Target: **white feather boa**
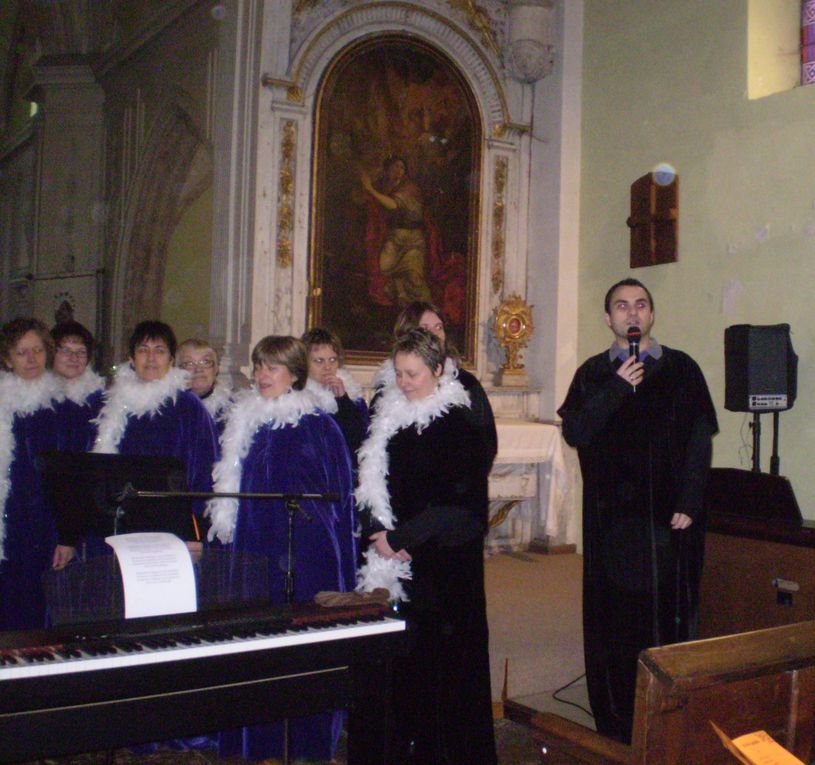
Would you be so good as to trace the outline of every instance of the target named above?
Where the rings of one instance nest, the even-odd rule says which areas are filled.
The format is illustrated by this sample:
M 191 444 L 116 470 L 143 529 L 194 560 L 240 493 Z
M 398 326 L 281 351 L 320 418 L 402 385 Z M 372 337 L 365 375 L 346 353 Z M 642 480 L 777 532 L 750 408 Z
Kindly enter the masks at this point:
M 227 385 L 216 384 L 211 393 L 201 400 L 203 404 L 214 420 L 218 421 L 226 419 L 229 411 L 234 402 L 234 395 L 231 389 Z
M 257 430 L 262 426 L 269 425 L 275 430 L 288 425 L 297 426 L 302 417 L 323 410 L 326 397 L 317 395 L 308 387 L 301 391 L 291 391 L 272 399 L 265 399 L 254 387 L 237 394 L 235 403 L 228 416 L 227 423 L 221 439 L 221 458 L 213 468 L 214 492 L 239 492 L 241 483 L 242 463 L 248 453 Z M 235 498 L 216 498 L 208 501 L 205 513 L 211 520 L 212 524 L 208 536 L 211 541 L 216 537 L 225 544 L 233 540 L 239 501 Z M 328 396 L 336 411 L 336 405 L 329 391 Z
M 96 453 L 118 453 L 119 444 L 125 432 L 129 416 L 139 417 L 148 414 L 153 417 L 166 401 L 175 401 L 179 392 L 189 388 L 189 374 L 179 368 L 172 367 L 163 378 L 153 381 L 143 381 L 136 374 L 130 363 L 124 362 L 117 371 L 114 384 L 105 394 L 105 403 L 99 415 L 94 421 L 98 426 L 98 433 L 93 449 Z
M 361 385 L 353 378 L 351 374 L 344 369 L 341 368 L 337 370 L 336 376 L 342 380 L 346 393 L 351 401 L 355 401 L 359 399 L 364 399 L 363 391 Z M 313 378 L 308 378 L 307 383 L 307 388 L 317 393 L 321 391 L 327 392 L 333 399 L 333 393 L 327 388 Z M 327 410 L 330 414 L 337 411 L 336 401 L 332 411 Z
M 385 378 L 375 415 L 371 422 L 368 437 L 359 449 L 359 483 L 355 496 L 358 506 L 367 508 L 375 519 L 389 530 L 394 529 L 397 520 L 394 516 L 387 487 L 388 464 L 387 443 L 399 430 L 415 426 L 420 433 L 435 419 L 445 414 L 454 406 L 470 406 L 470 397 L 456 377 L 456 366 L 448 359 L 436 390 L 429 397 L 416 401 L 408 400 L 395 383 L 395 375 L 392 364 L 382 366 L 376 380 Z M 357 573 L 357 590 L 366 592 L 382 586 L 388 589 L 392 600 L 407 600 L 406 594 L 400 580 L 412 579 L 410 562 L 381 558 L 371 545 L 365 553 L 365 562 Z
M 43 408 L 53 409 L 55 404 L 65 399 L 62 381 L 49 370 L 35 380 L 25 380 L 12 373 L 0 373 L 0 560 L 5 560 L 4 546 L 6 533 L 5 522 L 5 507 L 11 487 L 10 468 L 15 456 L 15 442 L 13 434 L 13 424 L 15 416 L 28 416 Z
M 353 377 L 348 371 L 343 368 L 338 368 L 336 375 L 342 380 L 345 390 L 351 401 L 356 401 L 364 398 L 362 387 Z
M 82 374 L 73 379 L 64 379 L 63 383 L 66 398 L 80 406 L 84 405 L 89 396 L 105 388 L 105 380 L 88 366 Z

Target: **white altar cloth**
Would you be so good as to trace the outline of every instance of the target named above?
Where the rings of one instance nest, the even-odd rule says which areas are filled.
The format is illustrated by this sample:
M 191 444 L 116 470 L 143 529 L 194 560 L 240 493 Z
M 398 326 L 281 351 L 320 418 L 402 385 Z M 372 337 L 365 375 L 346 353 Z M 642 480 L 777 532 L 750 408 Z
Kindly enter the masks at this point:
M 491 508 L 509 501 L 518 500 L 519 506 L 502 525 L 491 529 L 488 539 L 489 549 L 516 549 L 527 544 L 537 537 L 546 537 L 561 544 L 575 544 L 578 538 L 577 523 L 570 478 L 565 459 L 560 428 L 551 424 L 513 419 L 499 418 L 496 422 L 498 437 L 498 451 L 489 480 Z

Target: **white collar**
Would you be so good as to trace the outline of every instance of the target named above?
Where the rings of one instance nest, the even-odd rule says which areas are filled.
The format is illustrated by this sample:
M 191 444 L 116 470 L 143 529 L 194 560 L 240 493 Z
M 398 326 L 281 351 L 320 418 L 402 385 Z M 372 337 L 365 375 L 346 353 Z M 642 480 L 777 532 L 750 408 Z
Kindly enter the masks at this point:
M 253 387 L 237 394 L 234 406 L 230 410 L 221 440 L 221 458 L 215 465 L 213 470 L 214 492 L 239 492 L 242 470 L 242 463 L 248 453 L 257 430 L 264 425 L 277 430 L 288 425 L 296 427 L 304 416 L 323 410 L 322 401 L 308 387 L 304 390 L 285 393 L 273 399 L 266 399 Z M 215 498 L 207 503 L 206 515 L 211 518 L 212 524 L 209 533 L 210 541 L 216 537 L 225 543 L 232 542 L 238 507 L 238 500 L 234 498 Z
M 63 378 L 63 384 L 66 398 L 79 405 L 84 405 L 89 396 L 105 388 L 105 382 L 103 378 L 95 372 L 89 366 L 77 377 L 69 380 Z
M 5 506 L 11 486 L 10 475 L 10 467 L 14 459 L 16 443 L 13 434 L 13 422 L 15 416 L 27 416 L 45 408 L 53 409 L 55 404 L 65 399 L 60 379 L 50 371 L 45 371 L 43 375 L 34 380 L 25 380 L 12 373 L 0 373 L 0 560 L 5 560 Z
M 387 529 L 392 530 L 397 520 L 393 514 L 387 487 L 388 463 L 387 445 L 392 436 L 402 429 L 415 426 L 420 434 L 435 419 L 445 414 L 454 406 L 470 406 L 470 396 L 456 378 L 456 366 L 448 359 L 436 390 L 429 396 L 418 401 L 409 401 L 395 383 L 395 374 L 382 390 L 371 424 L 368 437 L 358 451 L 359 465 L 359 482 L 355 495 L 358 505 L 369 509 L 373 517 Z M 366 562 L 358 572 L 358 590 L 370 591 L 378 587 L 387 587 L 395 600 L 405 599 L 406 595 L 399 580 L 411 578 L 410 564 L 393 559 L 385 560 L 370 547 L 365 554 Z
M 201 400 L 206 409 L 215 420 L 225 419 L 228 410 L 231 406 L 234 400 L 233 392 L 228 386 L 216 383 L 210 394 Z
M 144 381 L 139 378 L 129 362 L 125 362 L 119 367 L 113 386 L 105 392 L 105 404 L 99 416 L 94 420 L 98 425 L 98 435 L 93 448 L 93 452 L 110 453 L 117 453 L 119 444 L 124 434 L 129 416 L 140 417 L 147 414 L 155 415 L 164 403 L 175 401 L 179 392 L 187 389 L 189 385 L 189 375 L 183 369 L 172 367 L 162 379 L 151 381 Z

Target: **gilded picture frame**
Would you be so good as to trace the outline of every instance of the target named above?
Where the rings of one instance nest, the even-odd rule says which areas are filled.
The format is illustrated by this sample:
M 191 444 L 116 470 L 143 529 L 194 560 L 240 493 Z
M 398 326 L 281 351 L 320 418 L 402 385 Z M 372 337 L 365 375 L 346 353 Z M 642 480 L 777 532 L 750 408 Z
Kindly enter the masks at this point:
M 308 325 L 328 327 L 338 334 L 346 349 L 346 363 L 374 363 L 385 357 L 392 346 L 394 321 L 404 306 L 417 299 L 436 304 L 445 313 L 447 335 L 466 363 L 474 358 L 478 288 L 478 223 L 480 207 L 481 119 L 473 94 L 458 68 L 436 48 L 410 37 L 388 36 L 364 41 L 341 52 L 323 77 L 315 107 L 313 196 Z

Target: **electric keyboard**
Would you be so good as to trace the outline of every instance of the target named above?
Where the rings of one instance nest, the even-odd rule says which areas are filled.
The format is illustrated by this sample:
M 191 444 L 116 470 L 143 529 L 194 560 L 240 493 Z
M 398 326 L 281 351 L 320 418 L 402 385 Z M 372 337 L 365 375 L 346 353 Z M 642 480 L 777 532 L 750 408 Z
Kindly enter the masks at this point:
M 390 659 L 403 647 L 405 624 L 381 607 L 324 608 L 316 606 L 271 607 L 115 621 L 29 632 L 0 633 L 0 762 L 97 750 L 197 734 L 337 708 L 349 708 L 349 762 L 387 762 L 387 725 L 390 695 Z

